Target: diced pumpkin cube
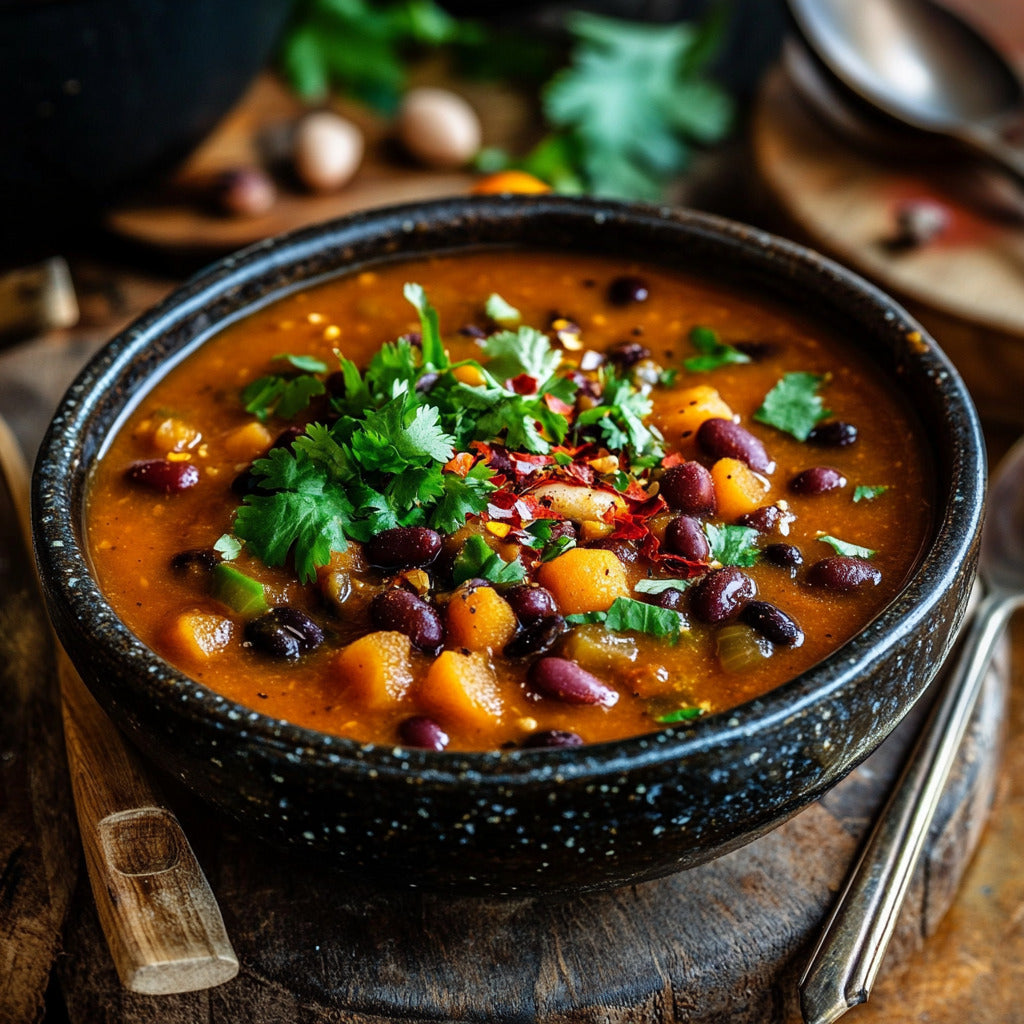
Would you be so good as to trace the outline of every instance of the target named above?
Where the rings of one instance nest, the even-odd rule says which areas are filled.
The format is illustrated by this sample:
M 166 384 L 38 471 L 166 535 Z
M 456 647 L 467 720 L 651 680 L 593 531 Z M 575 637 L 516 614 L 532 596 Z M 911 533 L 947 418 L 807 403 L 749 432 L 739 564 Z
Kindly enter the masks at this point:
M 731 522 L 765 504 L 770 487 L 769 483 L 739 460 L 730 458 L 722 458 L 713 464 L 711 471 L 717 502 L 718 513 L 725 522 Z
M 153 433 L 153 444 L 158 450 L 166 453 L 173 452 L 180 452 L 193 447 L 201 441 L 201 434 L 198 429 L 185 421 L 174 417 L 167 417 L 155 426 Z
M 538 582 L 552 593 L 561 613 L 565 615 L 607 610 L 618 597 L 628 597 L 630 593 L 623 565 L 612 551 L 594 548 L 574 548 L 540 566 L 537 575 Z
M 657 422 L 669 443 L 694 439 L 698 429 L 705 420 L 716 418 L 733 419 L 733 412 L 714 387 L 706 385 L 698 385 L 672 393 L 673 407 L 657 416 Z
M 204 662 L 228 646 L 233 636 L 234 624 L 229 618 L 200 610 L 189 610 L 178 614 L 168 623 L 163 632 L 163 639 L 172 660 L 179 659 L 182 663 L 195 664 Z
M 431 666 L 418 691 L 419 703 L 426 711 L 435 715 L 449 728 L 477 729 L 488 728 L 502 718 L 503 704 L 495 673 L 486 655 L 478 652 L 466 653 L 448 650 L 442 652 Z
M 459 589 L 448 603 L 446 612 L 448 641 L 451 646 L 472 651 L 499 650 L 510 641 L 517 629 L 517 619 L 509 604 L 491 586 Z
M 222 442 L 223 449 L 231 458 L 239 460 L 250 460 L 263 453 L 268 449 L 273 440 L 273 436 L 265 426 L 254 420 L 246 424 L 235 428 L 226 434 Z
M 333 675 L 353 701 L 366 710 L 381 710 L 392 706 L 403 698 L 414 682 L 411 667 L 411 644 L 408 635 L 395 631 L 377 631 L 363 636 L 345 647 L 335 657 L 333 663 Z

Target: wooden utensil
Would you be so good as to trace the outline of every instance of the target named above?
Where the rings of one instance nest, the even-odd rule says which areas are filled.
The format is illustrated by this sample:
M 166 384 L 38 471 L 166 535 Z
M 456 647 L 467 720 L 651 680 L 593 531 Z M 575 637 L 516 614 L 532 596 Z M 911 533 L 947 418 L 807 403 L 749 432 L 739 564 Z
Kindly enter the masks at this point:
M 153 995 L 179 993 L 215 986 L 233 978 L 240 969 L 214 896 L 177 819 L 147 777 L 147 771 L 89 693 L 64 651 L 58 651 L 65 741 L 80 832 L 99 917 L 121 982 L 130 991 Z M 24 536 L 28 541 L 28 476 L 19 448 L 7 425 L 0 418 L 0 469 L 17 504 Z

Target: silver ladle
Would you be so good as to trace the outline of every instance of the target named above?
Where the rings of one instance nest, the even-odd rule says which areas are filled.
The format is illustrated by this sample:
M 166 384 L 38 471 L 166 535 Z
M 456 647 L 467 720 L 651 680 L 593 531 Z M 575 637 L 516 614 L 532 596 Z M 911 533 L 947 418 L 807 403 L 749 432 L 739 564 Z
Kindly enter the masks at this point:
M 963 640 L 959 657 L 909 759 L 907 766 L 867 841 L 800 981 L 801 1007 L 806 1024 L 830 1024 L 855 1005 L 866 1000 L 879 969 L 941 795 L 975 707 L 995 647 L 1015 609 L 1024 606 L 1024 438 L 1005 456 L 992 479 L 981 543 L 980 576 L 985 591 Z
M 794 22 L 808 47 L 848 90 L 886 116 L 920 131 L 948 139 L 960 148 L 1000 167 L 1024 187 L 1024 149 L 1012 142 L 1014 131 L 1024 136 L 1024 84 L 1002 55 L 976 31 L 950 11 L 928 0 L 787 0 Z

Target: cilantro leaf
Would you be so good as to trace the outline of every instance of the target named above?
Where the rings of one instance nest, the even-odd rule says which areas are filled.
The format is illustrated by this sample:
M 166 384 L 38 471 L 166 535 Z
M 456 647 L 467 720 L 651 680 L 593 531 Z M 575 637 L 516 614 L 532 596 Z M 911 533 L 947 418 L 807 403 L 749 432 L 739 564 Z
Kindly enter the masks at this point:
M 592 428 L 592 432 L 612 451 L 628 450 L 633 458 L 651 455 L 659 457 L 664 454 L 661 435 L 656 429 L 645 424 L 644 419 L 651 413 L 652 405 L 651 399 L 635 388 L 628 379 L 609 372 L 606 377 L 600 404 L 579 414 L 575 420 L 577 427 Z
M 485 463 L 479 463 L 464 477 L 449 472 L 441 475 L 442 492 L 429 518 L 430 526 L 443 533 L 451 533 L 465 525 L 467 518 L 483 511 L 487 506 L 487 496 L 495 490 L 495 485 L 490 482 L 491 470 Z
M 465 543 L 455 558 L 453 568 L 453 579 L 456 585 L 477 577 L 496 583 L 516 583 L 525 579 L 526 573 L 522 563 L 518 561 L 506 562 L 488 546 L 483 537 L 475 533 Z
M 726 365 L 750 363 L 750 357 L 737 349 L 720 341 L 717 332 L 710 328 L 698 325 L 692 328 L 689 337 L 694 347 L 700 354 L 684 360 L 683 365 L 689 372 L 707 372 Z
M 244 408 L 263 423 L 273 416 L 290 419 L 307 406 L 312 398 L 325 392 L 324 383 L 317 377 L 305 374 L 291 378 L 278 375 L 268 375 L 258 378 L 243 388 L 241 395 Z
M 749 527 L 730 525 L 717 526 L 709 522 L 704 524 L 704 531 L 710 545 L 712 558 L 724 565 L 733 565 L 747 567 L 754 565 L 760 553 L 755 541 L 759 535 L 757 530 Z
M 825 408 L 817 390 L 825 381 L 825 377 L 805 372 L 792 372 L 784 375 L 768 393 L 753 417 L 757 421 L 776 428 L 791 435 L 801 441 L 806 440 L 811 431 L 818 422 L 830 415 L 831 411 Z
M 658 716 L 654 719 L 661 724 L 674 724 L 679 722 L 695 720 L 700 717 L 706 712 L 701 707 L 689 706 L 683 707 L 663 715 Z
M 511 379 L 523 374 L 534 378 L 540 385 L 548 381 L 557 369 L 561 361 L 561 352 L 552 349 L 550 341 L 547 335 L 531 327 L 521 326 L 515 331 L 502 331 L 488 337 L 483 344 L 483 351 L 487 357 L 486 370 L 499 380 Z
M 857 485 L 854 490 L 852 497 L 853 502 L 858 503 L 863 500 L 873 500 L 890 489 L 888 485 Z
M 282 353 L 274 357 L 275 360 L 284 361 L 288 363 L 295 368 L 306 373 L 316 374 L 317 373 L 326 373 L 329 368 L 323 361 L 312 356 L 306 355 L 286 353 Z
M 607 629 L 613 631 L 626 631 L 630 630 L 647 633 L 659 637 L 677 638 L 681 631 L 686 628 L 686 622 L 677 611 L 660 607 L 633 599 L 620 597 L 616 599 L 607 611 L 599 611 L 570 615 L 566 617 L 566 622 L 572 625 L 600 623 Z
M 423 364 L 434 369 L 443 369 L 448 367 L 450 363 L 442 342 L 437 311 L 428 301 L 425 291 L 421 285 L 411 282 L 405 284 L 403 291 L 404 296 L 417 310 L 420 320 Z
M 378 410 L 367 413 L 364 422 L 352 438 L 352 450 L 364 466 L 383 472 L 400 473 L 410 464 L 430 460 L 446 462 L 454 455 L 453 440 L 439 425 L 440 413 L 435 406 L 413 404 L 407 392 L 399 395 Z
M 668 590 L 684 591 L 696 581 L 696 577 L 688 579 L 640 579 L 633 588 L 637 592 L 647 594 L 661 594 Z
M 213 548 L 221 557 L 225 561 L 230 561 L 236 559 L 241 552 L 243 546 L 238 538 L 226 532 L 214 543 Z
M 820 534 L 818 540 L 830 545 L 839 555 L 869 559 L 875 555 L 876 551 L 872 549 L 847 542 L 826 534 Z
M 485 302 L 485 313 L 490 319 L 503 326 L 510 326 L 518 323 L 521 319 L 521 314 L 519 310 L 512 306 L 498 293 L 492 293 Z

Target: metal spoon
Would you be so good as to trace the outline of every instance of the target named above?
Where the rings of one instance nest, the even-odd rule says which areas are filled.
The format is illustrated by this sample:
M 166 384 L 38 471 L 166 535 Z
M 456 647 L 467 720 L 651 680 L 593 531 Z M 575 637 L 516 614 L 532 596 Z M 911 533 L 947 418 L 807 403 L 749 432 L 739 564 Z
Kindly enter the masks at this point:
M 1011 129 L 1024 129 L 1024 84 L 1010 65 L 980 34 L 950 11 L 926 0 L 787 0 L 797 28 L 812 51 L 848 89 L 882 113 L 920 131 L 947 138 L 963 149 L 997 164 L 1024 186 L 1024 150 L 1013 145 L 1008 136 Z
M 831 1024 L 851 1007 L 867 1000 L 886 950 L 941 795 L 970 720 L 995 646 L 1014 610 L 1024 605 L 1024 438 L 1005 456 L 993 477 L 981 545 L 980 573 L 986 591 L 965 634 L 957 661 L 909 759 L 907 766 L 865 845 L 800 981 L 801 1008 L 806 1024 Z

